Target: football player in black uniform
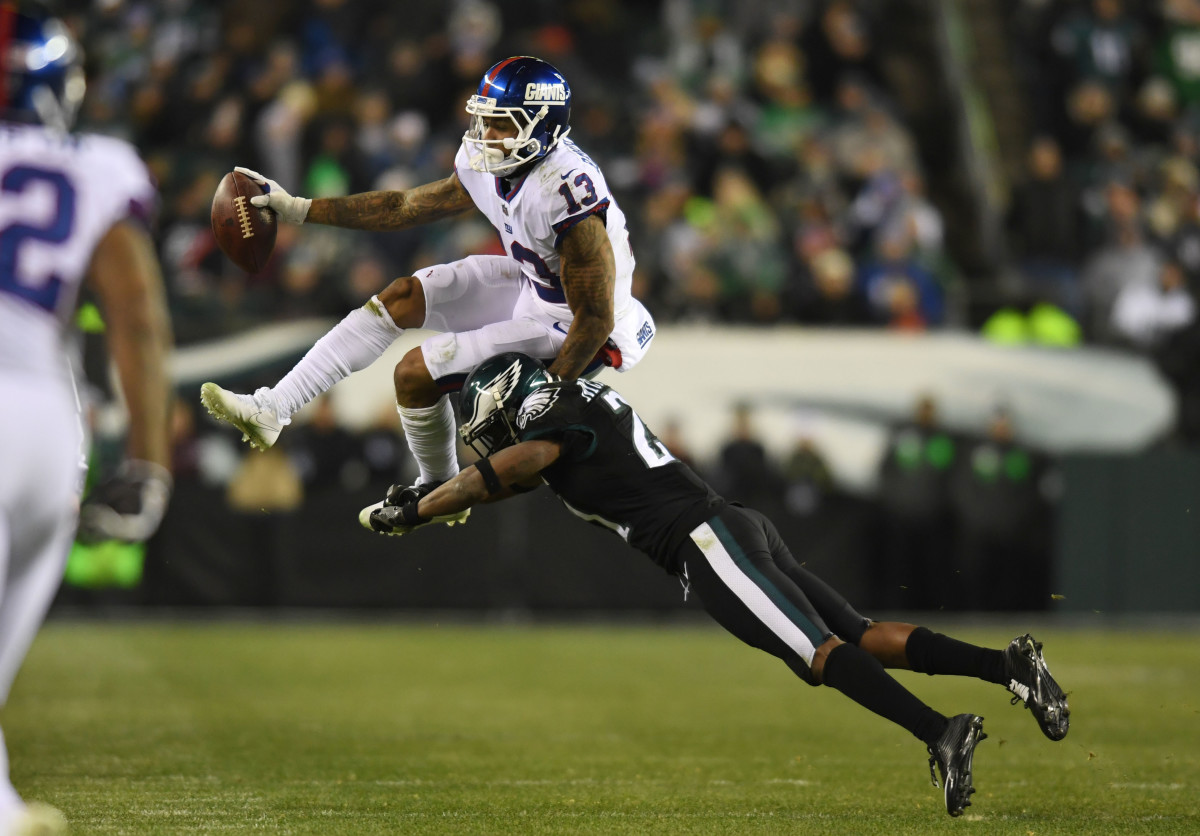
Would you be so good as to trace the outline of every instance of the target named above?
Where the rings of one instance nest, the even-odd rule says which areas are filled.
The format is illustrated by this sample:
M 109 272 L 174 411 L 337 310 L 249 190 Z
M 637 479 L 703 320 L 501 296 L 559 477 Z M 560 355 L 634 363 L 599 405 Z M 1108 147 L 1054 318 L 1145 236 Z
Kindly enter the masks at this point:
M 1046 667 L 1039 644 L 1029 634 L 1014 639 L 1003 651 L 977 647 L 915 625 L 872 621 L 857 613 L 841 595 L 798 563 L 764 515 L 723 499 L 685 464 L 678 462 L 614 389 L 586 379 L 563 381 L 548 373 L 538 360 L 512 352 L 490 358 L 469 375 L 460 394 L 460 435 L 482 458 L 419 501 L 400 504 L 385 501 L 362 510 L 359 521 L 368 529 L 387 534 L 404 534 L 425 525 L 461 523 L 472 504 L 505 498 L 546 483 L 573 514 L 613 531 L 695 591 L 709 614 L 738 638 L 783 660 L 805 683 L 832 687 L 870 710 L 904 727 L 927 745 L 933 786 L 939 770 L 948 814 L 958 817 L 971 802 L 973 750 L 984 737 L 981 717 L 968 713 L 947 717 L 930 708 L 885 672 L 885 666 L 933 674 L 971 676 L 1006 686 L 1032 713 L 1046 737 L 1060 741 L 1069 729 L 1067 698 Z

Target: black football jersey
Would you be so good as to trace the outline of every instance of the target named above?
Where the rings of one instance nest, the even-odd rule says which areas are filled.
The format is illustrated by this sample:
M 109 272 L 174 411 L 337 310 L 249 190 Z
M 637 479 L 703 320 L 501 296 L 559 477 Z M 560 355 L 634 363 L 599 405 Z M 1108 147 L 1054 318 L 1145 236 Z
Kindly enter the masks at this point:
M 723 501 L 690 467 L 676 459 L 613 388 L 582 379 L 542 386 L 523 401 L 516 420 L 520 440 L 551 439 L 564 443 L 562 456 L 540 474 L 569 510 L 582 518 L 611 530 L 671 573 L 678 572 L 671 554 L 694 527 L 717 511 Z

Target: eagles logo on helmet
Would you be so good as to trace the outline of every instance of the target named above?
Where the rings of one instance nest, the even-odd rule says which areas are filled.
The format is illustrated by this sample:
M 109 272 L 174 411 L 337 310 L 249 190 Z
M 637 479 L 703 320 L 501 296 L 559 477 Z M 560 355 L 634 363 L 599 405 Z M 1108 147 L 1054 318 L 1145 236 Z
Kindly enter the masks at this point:
M 460 436 L 480 456 L 487 456 L 518 441 L 516 429 L 517 413 L 523 403 L 532 393 L 556 379 L 541 362 L 524 354 L 510 352 L 490 358 L 479 365 L 465 380 L 459 396 Z
M 467 100 L 466 111 L 472 118 L 463 139 L 470 153 L 470 165 L 474 170 L 502 177 L 510 175 L 523 166 L 543 157 L 569 133 L 571 90 L 564 77 L 551 65 L 537 58 L 526 56 L 515 56 L 497 63 L 486 72 L 476 93 Z M 516 136 L 499 139 L 486 139 L 487 118 L 509 118 L 516 129 Z
M 71 129 L 86 87 L 82 65 L 82 51 L 65 24 L 52 16 L 38 3 L 22 3 L 20 12 L 12 2 L 2 2 L 0 7 L 0 114 L 7 121 L 36 122 L 64 132 Z

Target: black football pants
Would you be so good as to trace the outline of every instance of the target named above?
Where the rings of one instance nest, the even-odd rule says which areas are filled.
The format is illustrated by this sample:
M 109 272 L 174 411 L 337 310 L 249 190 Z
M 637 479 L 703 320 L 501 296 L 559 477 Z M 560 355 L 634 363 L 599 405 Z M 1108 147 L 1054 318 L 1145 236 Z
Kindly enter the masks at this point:
M 681 547 L 680 562 L 688 585 L 719 624 L 744 642 L 780 658 L 808 683 L 813 684 L 810 667 L 816 648 L 832 635 L 856 645 L 870 622 L 854 610 L 840 594 L 798 563 L 781 539 L 773 523 L 758 511 L 738 506 L 729 506 L 696 528 Z

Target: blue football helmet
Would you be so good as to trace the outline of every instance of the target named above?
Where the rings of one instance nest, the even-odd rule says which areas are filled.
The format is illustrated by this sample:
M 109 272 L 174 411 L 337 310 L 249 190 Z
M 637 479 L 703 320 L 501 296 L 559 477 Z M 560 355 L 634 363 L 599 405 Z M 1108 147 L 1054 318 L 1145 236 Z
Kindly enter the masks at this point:
M 564 77 L 551 65 L 535 57 L 517 56 L 500 61 L 486 72 L 476 93 L 467 101 L 466 110 L 471 117 L 469 128 L 463 138 L 470 155 L 470 164 L 473 170 L 504 177 L 524 165 L 544 156 L 569 133 L 571 90 Z M 487 117 L 508 117 L 517 128 L 517 136 L 491 140 L 485 139 Z
M 557 380 L 538 359 L 516 352 L 510 352 L 496 355 L 484 361 L 468 375 L 459 393 L 459 406 L 460 434 L 464 442 L 481 456 L 487 456 L 518 441 L 517 420 L 522 403 L 537 390 Z
M 35 4 L 29 4 L 32 8 L 18 12 L 8 3 L 0 5 L 0 59 L 6 82 L 0 93 L 0 113 L 4 119 L 12 121 L 37 122 L 65 132 L 70 130 L 84 95 L 86 85 L 82 65 L 82 50 L 63 22 L 40 11 Z

